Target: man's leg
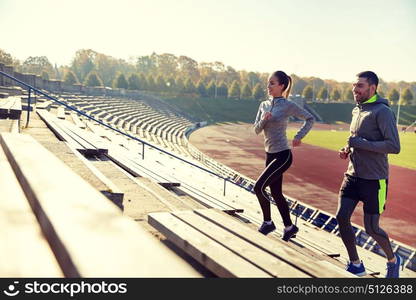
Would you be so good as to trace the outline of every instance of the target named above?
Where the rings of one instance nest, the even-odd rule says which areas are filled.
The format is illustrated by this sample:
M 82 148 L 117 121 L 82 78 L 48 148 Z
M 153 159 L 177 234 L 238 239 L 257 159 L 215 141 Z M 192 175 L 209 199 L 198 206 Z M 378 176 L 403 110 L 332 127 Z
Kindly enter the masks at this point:
M 397 254 L 395 255 L 391 246 L 389 238 L 386 232 L 379 227 L 379 221 L 380 215 L 384 212 L 385 208 L 388 184 L 388 180 L 382 179 L 380 180 L 369 180 L 365 183 L 363 179 L 362 189 L 359 193 L 363 195 L 364 209 L 364 222 L 366 231 L 378 244 L 383 250 L 386 255 L 388 261 L 387 264 L 387 271 L 386 278 L 398 278 L 400 270 L 404 259 Z
M 358 203 L 358 200 L 352 199 L 342 195 L 342 191 L 339 199 L 338 208 L 337 212 L 336 217 L 338 223 L 340 235 L 347 250 L 350 261 L 357 264 L 360 262 L 356 247 L 356 238 L 350 222 L 351 216 L 355 208 Z
M 365 213 L 364 216 L 364 222 L 366 231 L 378 244 L 381 247 L 385 253 L 389 261 L 395 261 L 395 259 L 388 235 L 387 234 L 383 229 L 379 227 L 379 221 L 380 215 L 378 214 L 369 214 Z
M 364 204 L 364 221 L 366 232 L 376 241 L 386 254 L 388 260 L 395 260 L 392 248 L 390 244 L 389 238 L 385 231 L 379 227 L 379 221 L 380 215 L 384 212 L 385 208 L 388 184 L 388 180 L 360 180 L 363 182 L 360 186 L 360 193 L 362 196 Z

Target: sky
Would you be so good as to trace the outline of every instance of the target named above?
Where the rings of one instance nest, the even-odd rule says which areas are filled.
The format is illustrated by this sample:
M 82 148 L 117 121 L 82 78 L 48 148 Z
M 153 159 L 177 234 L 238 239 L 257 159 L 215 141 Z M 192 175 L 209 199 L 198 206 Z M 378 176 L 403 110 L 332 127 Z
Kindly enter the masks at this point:
M 353 81 L 356 73 L 365 70 L 373 70 L 386 81 L 416 81 L 416 0 L 348 0 L 209 0 L 115 0 L 0 0 L 0 48 L 22 61 L 31 56 L 47 56 L 52 64 L 69 65 L 78 49 L 90 49 L 118 58 L 127 59 L 144 55 L 168 53 L 188 56 L 199 62 L 210 62 L 219 61 L 238 70 L 272 73 L 278 69 L 301 76 L 312 76 L 340 81 Z

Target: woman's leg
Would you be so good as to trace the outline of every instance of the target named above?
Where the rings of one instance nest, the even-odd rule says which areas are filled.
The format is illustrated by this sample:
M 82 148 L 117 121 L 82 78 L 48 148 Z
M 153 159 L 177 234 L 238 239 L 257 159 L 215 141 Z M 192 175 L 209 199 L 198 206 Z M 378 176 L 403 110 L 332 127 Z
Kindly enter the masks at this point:
M 282 191 L 282 187 L 283 175 L 282 175 L 277 178 L 271 182 L 270 186 L 271 192 L 271 194 L 277 206 L 285 227 L 292 225 L 288 204 L 285 197 L 283 195 Z
M 270 201 L 268 196 L 265 191 L 266 187 L 276 180 L 277 180 L 277 189 L 279 185 L 279 177 L 282 177 L 283 172 L 287 170 L 290 166 L 292 162 L 292 156 L 290 150 L 286 150 L 281 152 L 273 154 L 267 154 L 268 158 L 266 161 L 266 163 L 271 160 L 271 162 L 267 164 L 267 166 L 256 182 L 254 189 L 262 210 L 263 214 L 264 221 L 271 221 L 270 206 Z M 278 195 L 278 199 L 274 199 L 279 208 L 279 196 Z M 280 190 L 281 188 L 281 179 L 280 181 Z

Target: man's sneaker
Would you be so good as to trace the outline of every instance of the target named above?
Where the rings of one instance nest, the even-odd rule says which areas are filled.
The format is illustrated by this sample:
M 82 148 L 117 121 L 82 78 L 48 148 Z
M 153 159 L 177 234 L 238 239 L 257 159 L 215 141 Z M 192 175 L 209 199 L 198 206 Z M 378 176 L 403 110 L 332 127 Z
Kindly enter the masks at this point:
M 366 271 L 363 263 L 361 262 L 359 266 L 358 267 L 356 266 L 351 262 L 349 262 L 346 267 L 346 271 L 347 271 L 357 276 L 362 276 L 366 275 Z
M 387 271 L 386 278 L 399 278 L 400 267 L 402 267 L 402 271 L 404 266 L 404 261 L 402 257 L 395 253 L 396 261 L 395 263 L 387 262 Z
M 261 227 L 257 230 L 261 233 L 265 235 L 266 235 L 275 230 L 276 228 L 273 222 L 270 223 L 272 224 L 268 224 L 264 222 L 263 222 L 261 226 Z
M 289 241 L 290 238 L 292 238 L 296 237 L 296 233 L 299 231 L 298 227 L 297 227 L 294 225 L 293 224 L 291 229 L 286 231 L 286 230 L 283 231 L 283 235 L 282 239 L 285 241 Z

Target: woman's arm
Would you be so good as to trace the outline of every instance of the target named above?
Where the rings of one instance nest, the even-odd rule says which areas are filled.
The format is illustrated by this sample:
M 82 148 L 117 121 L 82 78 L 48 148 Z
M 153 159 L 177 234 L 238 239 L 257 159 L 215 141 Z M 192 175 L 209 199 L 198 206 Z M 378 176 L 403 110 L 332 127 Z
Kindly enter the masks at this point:
M 314 119 L 312 115 L 304 109 L 300 107 L 295 103 L 291 102 L 292 104 L 292 111 L 291 109 L 292 116 L 294 116 L 305 121 L 302 126 L 297 133 L 294 138 L 294 140 L 302 140 L 311 129 L 314 123 Z
M 254 130 L 257 135 L 260 134 L 263 129 L 265 124 L 267 121 L 267 120 L 263 118 L 263 104 L 262 102 L 259 106 L 258 112 L 254 123 Z

